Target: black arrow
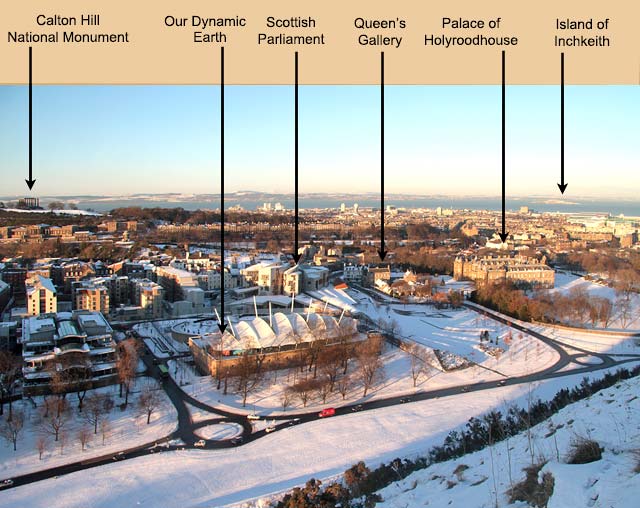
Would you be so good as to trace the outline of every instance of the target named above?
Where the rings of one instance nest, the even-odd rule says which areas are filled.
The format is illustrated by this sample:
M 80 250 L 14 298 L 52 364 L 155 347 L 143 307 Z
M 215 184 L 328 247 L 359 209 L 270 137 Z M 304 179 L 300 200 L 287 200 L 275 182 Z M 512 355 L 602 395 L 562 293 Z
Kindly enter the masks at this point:
M 220 274 L 221 278 L 220 291 L 220 313 L 218 317 L 218 325 L 221 335 L 225 332 L 227 326 L 224 322 L 224 318 L 225 270 L 224 230 L 225 222 L 224 209 L 225 211 L 224 196 L 224 47 L 221 47 L 220 88 L 220 163 L 220 185 L 221 207 L 220 232 L 220 242 L 221 264 Z
M 380 126 L 381 134 L 381 146 L 380 150 L 381 162 L 381 215 L 380 219 L 381 225 L 381 246 L 378 252 L 381 262 L 385 259 L 387 252 L 385 249 L 384 230 L 384 210 L 385 206 L 384 201 L 384 159 L 385 161 L 384 152 L 384 52 L 381 52 L 381 76 L 380 87 L 381 109 L 381 122 Z
M 294 58 L 294 206 L 295 210 L 294 217 L 294 251 L 292 255 L 297 265 L 301 257 L 299 253 L 299 199 L 298 195 L 299 189 L 298 182 L 299 164 L 298 151 L 299 147 L 298 140 L 298 59 L 298 53 L 296 50 Z
M 36 181 L 32 175 L 32 48 L 30 45 L 29 50 L 28 68 L 29 76 L 28 98 L 29 102 L 29 113 L 28 138 L 29 136 L 28 144 L 28 148 L 29 152 L 28 156 L 29 174 L 29 178 L 25 180 L 29 189 L 32 189 Z
M 506 90 L 505 67 L 505 52 L 503 49 L 502 54 L 502 131 L 502 231 L 499 235 L 503 243 L 505 242 L 509 234 L 506 230 L 506 211 L 505 213 L 506 206 L 505 202 L 506 184 L 506 116 L 505 112 L 506 106 Z
M 564 179 L 565 151 L 565 143 L 564 139 L 565 137 L 564 104 L 564 51 L 561 54 L 561 85 L 560 89 L 561 95 L 561 183 L 557 184 L 559 188 L 561 193 L 563 194 L 568 185 Z

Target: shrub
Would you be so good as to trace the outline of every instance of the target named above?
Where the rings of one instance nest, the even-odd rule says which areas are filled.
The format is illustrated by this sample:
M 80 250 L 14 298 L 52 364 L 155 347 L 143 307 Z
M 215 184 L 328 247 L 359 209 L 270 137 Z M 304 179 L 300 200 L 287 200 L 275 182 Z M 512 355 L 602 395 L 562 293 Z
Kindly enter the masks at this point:
M 581 437 L 577 437 L 571 442 L 570 449 L 567 459 L 567 463 L 572 464 L 584 464 L 594 462 L 600 460 L 602 457 L 603 448 L 600 447 L 599 443 L 594 440 Z
M 542 476 L 541 481 L 538 481 L 539 472 L 546 462 L 540 462 L 540 463 L 524 468 L 525 478 L 507 491 L 510 504 L 519 501 L 523 501 L 537 508 L 546 508 L 550 497 L 553 493 L 555 482 L 551 472 L 545 472 Z

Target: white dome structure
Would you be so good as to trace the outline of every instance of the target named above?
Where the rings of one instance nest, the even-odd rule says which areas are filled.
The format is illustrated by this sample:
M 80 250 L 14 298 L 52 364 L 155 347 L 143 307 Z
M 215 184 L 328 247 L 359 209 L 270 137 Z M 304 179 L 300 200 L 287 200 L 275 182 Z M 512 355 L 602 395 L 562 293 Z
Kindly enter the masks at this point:
M 275 313 L 272 318 L 273 327 L 269 325 L 269 321 L 260 317 L 230 323 L 222 336 L 217 332 L 207 334 L 201 337 L 214 350 L 237 353 L 241 351 L 252 350 L 268 350 L 276 348 L 292 349 L 303 343 L 310 343 L 317 340 L 327 340 L 333 343 L 336 338 L 357 333 L 357 322 L 354 318 L 344 317 L 339 322 L 334 316 L 315 314 L 311 314 L 306 317 L 295 313 L 289 314 Z

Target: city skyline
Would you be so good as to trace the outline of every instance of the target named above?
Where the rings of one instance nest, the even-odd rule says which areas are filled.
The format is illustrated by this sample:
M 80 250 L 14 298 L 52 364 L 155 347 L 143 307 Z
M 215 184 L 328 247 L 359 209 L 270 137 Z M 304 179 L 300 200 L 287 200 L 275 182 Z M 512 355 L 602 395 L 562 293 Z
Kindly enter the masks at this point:
M 35 86 L 34 91 L 34 195 L 110 195 L 219 192 L 219 86 Z M 566 180 L 570 186 L 564 198 L 557 190 L 560 164 L 559 86 L 507 86 L 507 194 L 512 196 L 541 195 L 570 201 L 572 196 L 632 197 L 640 181 L 637 171 L 640 103 L 636 86 L 566 86 Z M 500 86 L 408 86 L 392 85 L 385 87 L 386 191 L 391 194 L 499 196 L 500 192 Z M 378 86 L 300 86 L 300 193 L 365 193 L 379 190 L 380 99 Z M 226 86 L 225 120 L 226 191 L 233 192 L 245 190 L 284 194 L 293 192 L 293 86 Z M 27 86 L 0 87 L 1 130 L 0 165 L 5 195 L 26 195 L 28 126 Z

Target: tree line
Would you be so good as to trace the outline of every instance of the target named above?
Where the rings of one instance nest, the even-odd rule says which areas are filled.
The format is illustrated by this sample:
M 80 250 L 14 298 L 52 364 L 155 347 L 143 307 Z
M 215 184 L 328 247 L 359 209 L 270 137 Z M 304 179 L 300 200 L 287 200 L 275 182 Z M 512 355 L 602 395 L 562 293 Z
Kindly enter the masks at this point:
M 521 433 L 542 422 L 568 405 L 588 397 L 599 391 L 612 386 L 623 380 L 629 379 L 640 375 L 640 365 L 630 369 L 622 368 L 613 373 L 607 372 L 602 378 L 595 380 L 584 378 L 579 385 L 571 389 L 563 388 L 548 402 L 540 400 L 530 403 L 526 409 L 511 406 L 505 415 L 496 409 L 480 417 L 471 417 L 463 429 L 451 431 L 440 445 L 434 447 L 425 455 L 414 460 L 397 458 L 374 469 L 370 469 L 363 461 L 359 462 L 348 469 L 340 480 L 330 482 L 325 485 L 320 481 L 313 478 L 307 481 L 304 487 L 297 487 L 272 504 L 272 508 L 370 508 L 382 500 L 377 492 L 394 482 L 404 479 L 414 472 L 428 467 L 433 464 L 447 461 L 480 450 Z
M 82 358 L 65 358 L 62 369 L 53 364 L 49 365 L 51 379 L 49 385 L 49 394 L 43 396 L 36 418 L 36 430 L 38 434 L 35 444 L 40 460 L 49 446 L 57 446 L 62 454 L 65 446 L 69 440 L 75 438 L 81 446 L 83 452 L 88 443 L 97 438 L 100 431 L 103 446 L 112 429 L 109 416 L 117 405 L 110 393 L 94 389 L 89 370 L 82 368 Z M 138 361 L 139 343 L 132 339 L 128 339 L 118 344 L 117 372 L 120 389 L 119 396 L 123 401 L 119 406 L 122 411 L 128 407 L 132 386 L 135 381 Z M 143 385 L 135 402 L 137 414 L 146 418 L 146 423 L 150 424 L 152 415 L 158 411 L 163 401 L 160 388 L 151 382 Z M 10 402 L 9 410 L 5 418 L 0 419 L 0 436 L 12 445 L 15 452 L 26 422 L 23 410 L 14 410 Z M 9 376 L 14 374 L 15 359 L 9 362 L 3 352 L 0 356 L 0 378 L 4 383 L 5 389 L 3 395 L 7 394 L 6 385 Z M 82 424 L 72 433 L 70 428 L 74 422 L 70 394 L 75 394 L 77 399 L 76 414 Z

